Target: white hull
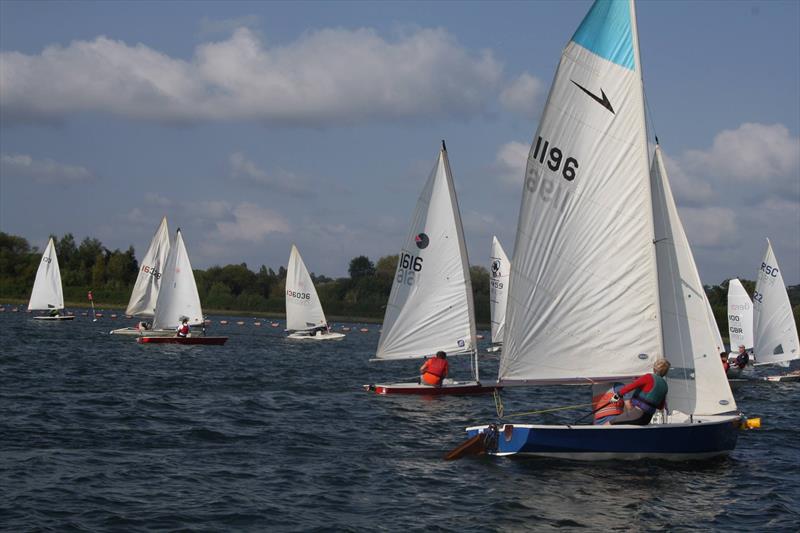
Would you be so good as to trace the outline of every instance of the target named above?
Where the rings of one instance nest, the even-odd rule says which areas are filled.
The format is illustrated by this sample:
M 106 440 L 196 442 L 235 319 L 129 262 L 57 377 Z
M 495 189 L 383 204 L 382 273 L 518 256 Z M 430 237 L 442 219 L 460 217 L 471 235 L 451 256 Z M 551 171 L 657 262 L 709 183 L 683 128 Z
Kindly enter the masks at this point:
M 315 341 L 332 340 L 339 340 L 345 337 L 345 335 L 341 333 L 332 332 L 324 333 L 318 332 L 314 335 L 310 335 L 305 333 L 296 332 L 287 336 L 288 339 L 301 340 L 311 340 Z
M 32 318 L 35 320 L 58 321 L 72 320 L 76 319 L 74 315 L 68 315 L 66 316 L 57 316 L 53 317 L 49 316 L 38 316 Z

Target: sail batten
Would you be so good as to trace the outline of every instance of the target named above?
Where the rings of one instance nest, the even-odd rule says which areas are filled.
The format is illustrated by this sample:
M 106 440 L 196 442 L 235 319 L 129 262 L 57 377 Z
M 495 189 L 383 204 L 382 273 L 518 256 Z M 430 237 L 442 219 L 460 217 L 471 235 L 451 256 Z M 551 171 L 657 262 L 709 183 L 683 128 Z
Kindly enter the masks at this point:
M 443 147 L 417 202 L 408 235 L 401 249 L 376 355 L 376 359 L 386 360 L 419 358 L 432 355 L 441 350 L 451 354 L 472 352 L 476 345 L 476 336 L 469 265 L 460 214 L 446 151 Z

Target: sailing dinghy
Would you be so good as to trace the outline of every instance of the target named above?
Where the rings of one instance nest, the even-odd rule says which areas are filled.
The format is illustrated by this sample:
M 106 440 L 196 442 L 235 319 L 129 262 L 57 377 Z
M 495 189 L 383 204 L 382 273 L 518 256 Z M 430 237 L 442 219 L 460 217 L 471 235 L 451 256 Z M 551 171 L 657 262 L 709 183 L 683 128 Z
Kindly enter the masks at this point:
M 164 217 L 152 239 L 148 249 L 141 262 L 141 266 L 125 312 L 126 316 L 134 316 L 146 319 L 154 318 L 158 295 L 162 280 L 163 273 L 170 249 L 170 242 L 168 226 L 166 217 Z M 153 335 L 166 333 L 142 328 L 143 321 L 136 326 L 116 329 L 111 331 L 110 334 L 119 335 L 133 335 L 138 336 L 144 334 Z M 170 335 L 175 332 L 167 331 Z
M 744 346 L 746 350 L 752 352 L 754 335 L 753 330 L 753 304 L 739 279 L 734 278 L 729 281 L 727 297 L 728 325 L 731 352 L 728 359 L 735 358 L 738 354 L 738 346 Z M 730 379 L 736 379 L 741 377 L 743 369 L 732 364 L 726 373 Z
M 365 385 L 364 389 L 381 394 L 412 394 L 433 395 L 486 393 L 496 389 L 496 384 L 482 384 L 479 379 L 475 321 L 469 266 L 462 225 L 444 140 L 439 156 L 418 200 L 408 235 L 400 252 L 396 273 L 387 306 L 375 360 L 380 361 L 415 359 L 433 356 L 439 351 L 445 351 L 447 356 L 466 355 L 472 358 L 473 381 L 444 380 L 441 386 L 434 387 L 416 382 L 406 383 L 384 383 Z
M 510 270 L 510 263 L 507 256 L 498 239 L 494 235 L 492 243 L 490 262 L 490 304 L 492 345 L 486 351 L 492 353 L 499 351 L 502 346 L 505 323 L 506 308 Z
M 322 306 L 310 275 L 294 243 L 291 249 L 287 271 L 285 297 L 287 321 L 287 330 L 291 332 L 288 336 L 289 339 L 304 340 L 339 340 L 345 337 L 345 334 L 331 331 L 324 314 Z
M 760 266 L 753 300 L 754 344 L 753 350 L 756 365 L 773 364 L 788 367 L 791 361 L 800 359 L 800 343 L 798 339 L 798 333 L 791 306 L 778 262 L 768 238 L 766 254 Z M 800 374 L 796 371 L 783 375 L 766 376 L 766 381 L 800 381 Z
M 516 238 L 499 378 L 500 385 L 594 384 L 628 380 L 651 371 L 655 360 L 662 356 L 669 360 L 667 411 L 659 413 L 649 425 L 558 425 L 502 424 L 466 428 L 472 439 L 483 433 L 488 453 L 499 456 L 524 454 L 585 460 L 658 458 L 684 460 L 728 454 L 735 446 L 741 418 L 719 360 L 703 287 L 676 208 L 658 146 L 650 168 L 634 3 L 630 1 L 596 1 L 563 52 L 528 160 Z
M 189 327 L 198 326 L 204 328 L 204 320 L 198 292 L 192 268 L 180 229 L 178 229 L 175 240 L 169 252 L 164 269 L 158 294 L 153 322 L 153 329 L 159 333 L 155 335 L 149 333 L 137 338 L 137 342 L 144 344 L 159 343 L 182 344 L 206 344 L 213 345 L 224 344 L 228 337 L 214 337 L 190 333 L 190 337 L 178 337 L 174 329 L 181 324 L 184 319 L 188 319 Z M 166 333 L 172 331 L 172 336 Z
M 62 285 L 59 266 L 55 248 L 54 240 L 50 238 L 41 260 L 36 276 L 28 306 L 28 311 L 38 311 L 45 310 L 55 314 L 32 317 L 37 320 L 54 321 L 73 320 L 75 315 L 61 315 L 60 311 L 64 309 L 64 302 Z

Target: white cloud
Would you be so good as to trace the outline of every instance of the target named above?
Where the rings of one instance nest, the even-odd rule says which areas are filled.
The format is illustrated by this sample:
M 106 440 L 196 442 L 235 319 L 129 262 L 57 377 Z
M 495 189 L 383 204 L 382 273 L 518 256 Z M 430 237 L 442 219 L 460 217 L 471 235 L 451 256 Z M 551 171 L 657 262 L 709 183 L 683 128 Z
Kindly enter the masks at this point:
M 792 137 L 788 129 L 782 124 L 769 125 L 754 123 L 745 123 L 734 130 L 724 130 L 715 136 L 712 147 L 707 151 L 692 150 L 683 155 L 686 162 L 700 171 L 742 182 L 759 182 L 764 183 L 776 178 L 797 177 L 797 172 L 800 161 L 800 138 Z
M 145 201 L 147 204 L 152 205 L 163 208 L 167 208 L 172 206 L 173 202 L 169 199 L 156 193 L 149 192 L 145 194 Z
M 497 173 L 500 181 L 506 184 L 521 187 L 525 174 L 528 156 L 530 151 L 530 146 L 524 143 L 513 141 L 501 146 L 498 150 L 495 164 Z
M 253 31 L 239 27 L 228 40 L 200 44 L 190 61 L 169 56 L 143 44 L 131 45 L 102 36 L 92 41 L 75 41 L 67 46 L 51 45 L 35 56 L 12 51 L 0 53 L 0 103 L 7 121 L 60 120 L 76 112 L 100 112 L 138 119 L 163 121 L 256 120 L 294 124 L 325 124 L 333 121 L 362 122 L 370 120 L 439 115 L 475 114 L 485 109 L 500 80 L 503 69 L 488 50 L 472 55 L 444 29 L 415 29 L 389 41 L 370 29 L 326 29 L 308 32 L 289 44 L 266 47 Z
M 50 184 L 69 184 L 93 181 L 95 177 L 92 172 L 82 166 L 77 166 L 60 163 L 50 159 L 44 159 L 38 160 L 29 155 L 21 154 L 1 154 L 0 159 L 0 176 L 12 178 L 18 177 L 29 178 L 39 183 Z
M 712 199 L 714 195 L 711 184 L 707 181 L 691 175 L 684 171 L 683 165 L 680 161 L 667 156 L 662 150 L 662 154 L 672 190 L 676 203 L 681 204 L 696 204 L 702 202 L 706 202 Z
M 233 221 L 221 221 L 216 224 L 218 236 L 225 240 L 233 240 L 257 243 L 263 241 L 264 237 L 272 233 L 288 233 L 290 228 L 288 223 L 283 216 L 274 211 L 261 208 L 253 204 L 245 202 L 238 205 L 232 209 Z
M 736 244 L 737 227 L 735 211 L 726 207 L 681 207 L 679 210 L 681 219 L 684 225 L 687 237 L 691 245 L 710 247 L 723 246 Z
M 540 104 L 544 86 L 541 81 L 526 72 L 522 74 L 502 91 L 500 95 L 500 103 L 508 110 L 521 115 L 526 118 L 535 118 L 541 109 Z
M 290 172 L 280 171 L 273 175 L 260 168 L 253 162 L 248 159 L 244 153 L 240 152 L 232 153 L 229 159 L 231 172 L 231 176 L 236 179 L 243 179 L 261 185 L 266 185 L 273 191 L 283 192 L 296 195 L 301 194 L 309 194 L 312 190 L 302 183 L 300 178 Z

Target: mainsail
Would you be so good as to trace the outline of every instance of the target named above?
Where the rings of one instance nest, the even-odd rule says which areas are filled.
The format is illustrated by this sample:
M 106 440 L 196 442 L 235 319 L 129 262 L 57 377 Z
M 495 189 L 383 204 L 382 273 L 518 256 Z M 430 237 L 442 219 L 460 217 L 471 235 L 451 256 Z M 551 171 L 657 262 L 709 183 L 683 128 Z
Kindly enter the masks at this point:
M 166 217 L 163 217 L 161 222 L 151 241 L 150 245 L 140 264 L 139 273 L 126 310 L 127 315 L 146 317 L 154 317 L 156 304 L 166 262 L 170 248 L 169 232 Z
M 767 239 L 767 251 L 759 269 L 756 287 L 753 299 L 754 313 L 754 355 L 757 363 L 775 363 L 788 361 L 800 358 L 800 346 L 797 329 L 785 285 L 771 243 Z
M 60 309 L 64 309 L 64 302 L 60 272 L 54 241 L 50 238 L 47 246 L 42 256 L 37 272 L 32 291 L 28 307 L 29 311 L 37 310 Z
M 300 331 L 325 326 L 327 322 L 317 293 L 309 273 L 296 246 L 292 245 L 287 271 L 286 284 L 286 303 L 287 329 L 291 331 Z
M 633 3 L 596 1 L 563 52 L 528 158 L 515 246 L 503 348 L 499 374 L 501 383 L 594 380 L 630 377 L 649 371 L 656 357 L 662 355 L 647 146 L 641 74 Z
M 729 281 L 727 297 L 728 326 L 731 351 L 736 352 L 738 346 L 742 345 L 748 350 L 753 348 L 753 335 L 754 313 L 752 301 L 741 283 L 738 279 L 734 278 Z
M 503 342 L 503 335 L 505 328 L 505 320 L 510 271 L 511 266 L 507 256 L 496 236 L 493 239 L 490 260 L 490 302 L 491 324 L 491 335 L 492 343 L 498 344 Z
M 401 249 L 394 281 L 385 314 L 382 331 L 376 355 L 376 359 L 405 359 L 429 356 L 441 350 L 449 354 L 472 352 L 476 348 L 474 312 L 469 266 L 462 225 L 446 149 L 443 142 L 438 159 L 419 197 L 408 235 Z
M 651 169 L 651 182 L 655 240 L 659 285 L 662 333 L 664 356 L 673 365 L 666 378 L 669 385 L 668 405 L 670 409 L 689 414 L 708 415 L 727 413 L 737 408 L 719 359 L 719 350 L 717 344 L 716 323 L 709 320 L 708 303 L 686 235 L 678 213 L 662 158 L 661 149 L 657 145 Z
M 184 317 L 189 319 L 189 325 L 199 325 L 203 323 L 203 316 L 198 292 L 192 268 L 180 229 L 178 229 L 176 237 L 168 256 L 163 272 L 160 289 L 158 295 L 153 323 L 153 329 L 167 329 L 176 328 Z

